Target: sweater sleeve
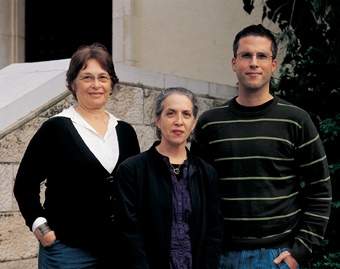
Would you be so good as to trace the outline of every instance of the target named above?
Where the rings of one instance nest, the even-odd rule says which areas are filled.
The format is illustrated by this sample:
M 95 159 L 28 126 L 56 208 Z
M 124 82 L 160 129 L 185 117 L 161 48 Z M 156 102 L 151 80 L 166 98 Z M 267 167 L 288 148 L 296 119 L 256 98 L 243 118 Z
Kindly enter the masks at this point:
M 207 227 L 206 236 L 204 244 L 204 260 L 205 260 L 203 268 L 207 269 L 218 268 L 219 260 L 221 253 L 221 248 L 223 233 L 223 218 L 220 209 L 220 197 L 218 193 L 218 178 L 217 173 L 213 167 L 209 166 L 206 172 L 206 184 L 205 188 L 206 194 L 206 219 Z
M 208 142 L 209 142 L 207 137 L 205 137 L 203 128 L 203 119 L 204 118 L 200 117 L 195 128 L 193 138 L 191 142 L 191 146 L 190 149 L 191 153 L 201 158 L 207 162 L 213 165 L 213 159 L 209 150 L 208 149 L 209 147 Z
M 140 148 L 138 140 L 137 135 L 134 129 L 131 125 L 127 125 L 129 126 L 129 136 L 128 140 L 130 147 L 129 146 L 130 152 L 128 153 L 130 158 L 131 155 L 132 156 L 136 155 L 140 153 Z
M 307 119 L 302 126 L 299 141 L 296 146 L 296 164 L 299 177 L 301 181 L 302 203 L 302 214 L 291 251 L 292 255 L 301 263 L 306 260 L 311 256 L 314 246 L 320 245 L 324 235 L 329 218 L 331 202 L 331 184 L 326 157 L 322 142 L 316 129 L 308 115 Z
M 126 159 L 139 153 L 140 153 L 140 149 L 138 139 L 136 133 L 134 129 L 131 125 L 126 122 L 120 120 L 117 126 L 117 132 L 119 143 L 120 153 L 120 157 L 118 163 L 118 164 L 122 162 Z
M 27 226 L 31 229 L 34 221 L 39 217 L 46 217 L 42 206 L 40 202 L 40 184 L 46 179 L 49 156 L 51 154 L 49 143 L 52 139 L 48 137 L 48 127 L 45 123 L 42 126 L 32 138 L 24 154 L 17 173 L 14 186 L 14 194 L 21 212 L 25 220 Z
M 138 203 L 139 198 L 138 189 L 137 176 L 134 169 L 126 165 L 126 163 L 122 163 L 119 167 L 116 174 L 117 190 L 116 212 L 118 228 L 123 240 L 123 246 L 126 247 L 126 252 L 129 256 L 126 262 L 128 262 L 130 266 L 129 268 L 138 269 L 148 269 L 149 266 L 145 250 L 144 239 L 141 229 L 139 220 Z

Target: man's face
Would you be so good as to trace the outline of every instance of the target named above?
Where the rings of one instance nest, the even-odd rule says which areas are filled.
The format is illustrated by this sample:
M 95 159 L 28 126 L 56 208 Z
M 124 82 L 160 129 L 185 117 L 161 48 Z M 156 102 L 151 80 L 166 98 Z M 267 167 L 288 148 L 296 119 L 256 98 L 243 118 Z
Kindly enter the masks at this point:
M 237 54 L 232 60 L 232 69 L 236 74 L 238 79 L 239 85 L 239 89 L 243 91 L 249 92 L 260 91 L 269 91 L 269 87 L 270 79 L 277 66 L 277 60 L 272 58 L 271 43 L 269 39 L 265 37 L 255 36 L 247 36 L 240 39 Z

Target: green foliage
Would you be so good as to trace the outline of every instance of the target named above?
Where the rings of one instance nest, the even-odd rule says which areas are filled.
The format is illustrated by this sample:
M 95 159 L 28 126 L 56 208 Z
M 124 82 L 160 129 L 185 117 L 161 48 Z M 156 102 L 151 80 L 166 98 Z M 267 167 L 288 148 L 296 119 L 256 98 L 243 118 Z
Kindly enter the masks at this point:
M 312 269 L 339 269 L 340 267 L 340 252 L 333 252 L 335 253 L 330 253 L 326 255 L 322 256 L 322 258 L 318 261 L 314 263 L 313 262 Z
M 330 164 L 329 166 L 331 175 L 334 179 L 338 173 L 339 175 L 340 169 L 340 159 L 339 155 L 340 139 L 340 113 L 331 118 L 327 118 L 321 121 L 320 126 L 320 133 L 325 147 L 328 154 L 328 159 Z
M 333 208 L 337 208 L 336 209 L 340 208 L 340 201 L 334 201 L 332 204 Z
M 321 122 L 320 129 L 320 130 L 323 135 L 323 143 L 332 142 L 339 138 L 340 134 L 340 114 L 338 114 L 333 118 L 327 118 Z

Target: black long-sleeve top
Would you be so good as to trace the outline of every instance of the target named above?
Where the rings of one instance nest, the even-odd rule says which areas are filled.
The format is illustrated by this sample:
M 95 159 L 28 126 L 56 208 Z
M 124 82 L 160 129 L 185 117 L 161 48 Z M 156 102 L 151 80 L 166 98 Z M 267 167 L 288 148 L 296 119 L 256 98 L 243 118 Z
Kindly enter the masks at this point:
M 163 160 L 163 156 L 158 153 L 154 144 L 149 150 L 126 160 L 120 166 L 117 172 L 117 189 L 118 193 L 117 210 L 117 218 L 119 229 L 124 239 L 125 252 L 129 255 L 125 262 L 126 269 L 165 269 L 170 268 L 170 250 L 172 215 L 172 192 L 171 175 L 169 169 Z M 188 161 L 188 186 L 191 199 L 191 212 L 189 220 L 189 229 L 192 251 L 193 269 L 217 269 L 220 251 L 220 244 L 222 240 L 222 219 L 219 207 L 219 197 L 217 191 L 217 174 L 213 168 L 202 160 L 189 154 Z
M 45 217 L 51 229 L 55 231 L 56 238 L 70 246 L 87 248 L 96 251 L 111 243 L 108 236 L 113 232 L 113 204 L 114 196 L 113 187 L 115 170 L 123 160 L 140 152 L 137 137 L 133 128 L 125 122 L 119 120 L 116 126 L 119 148 L 119 158 L 115 169 L 111 174 L 105 169 L 86 145 L 68 117 L 55 117 L 46 121 L 36 133 L 30 142 L 20 164 L 14 187 L 14 193 L 20 209 L 28 227 L 31 229 L 32 224 L 37 217 Z M 43 205 L 39 202 L 40 184 L 46 179 L 45 201 Z

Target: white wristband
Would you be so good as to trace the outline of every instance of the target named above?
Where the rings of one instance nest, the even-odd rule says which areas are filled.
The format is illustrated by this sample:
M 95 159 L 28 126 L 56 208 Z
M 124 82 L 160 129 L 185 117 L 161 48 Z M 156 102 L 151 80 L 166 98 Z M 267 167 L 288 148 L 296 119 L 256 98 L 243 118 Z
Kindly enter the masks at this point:
M 34 232 L 38 226 L 43 225 L 41 224 L 47 223 L 47 222 L 46 218 L 42 217 L 38 217 L 33 223 L 32 227 L 32 231 Z

